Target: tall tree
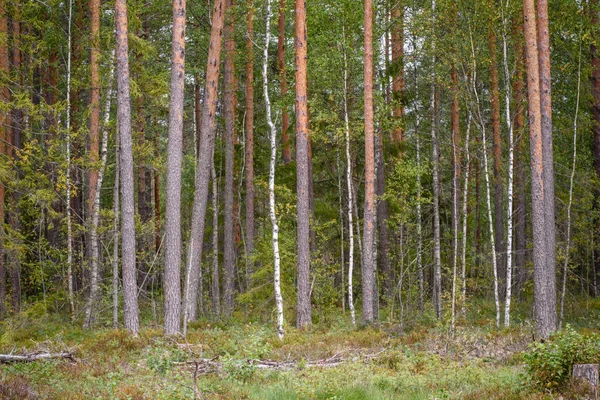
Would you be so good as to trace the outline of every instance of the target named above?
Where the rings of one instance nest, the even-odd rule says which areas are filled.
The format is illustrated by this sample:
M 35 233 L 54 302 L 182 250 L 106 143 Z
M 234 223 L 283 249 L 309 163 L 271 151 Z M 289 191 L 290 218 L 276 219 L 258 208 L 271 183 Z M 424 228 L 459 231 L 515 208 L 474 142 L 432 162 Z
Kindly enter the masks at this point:
M 4 228 L 5 218 L 5 187 L 4 182 L 0 182 L 0 317 L 6 312 L 6 298 L 7 294 L 6 279 L 6 267 L 4 258 L 5 254 L 5 232 Z M 7 15 L 4 0 L 0 0 L 0 37 L 5 38 L 0 45 L 0 74 L 7 75 L 9 70 L 8 47 L 8 36 Z M 7 138 L 10 131 L 8 122 L 8 115 L 3 110 L 0 114 L 0 157 L 4 157 L 7 152 L 8 148 Z M 9 102 L 9 87 L 3 83 L 0 87 L 0 102 L 5 104 Z
M 166 202 L 165 229 L 166 233 L 164 285 L 165 297 L 164 331 L 166 335 L 180 334 L 180 319 L 181 289 L 180 285 L 181 253 L 181 180 L 183 121 L 185 74 L 185 41 L 186 19 L 186 0 L 173 0 L 173 24 L 170 99 L 169 126 L 167 153 Z M 186 279 L 186 309 L 184 313 L 184 327 L 189 317 L 188 299 L 190 275 L 189 270 Z
M 135 335 L 139 332 L 139 325 L 138 293 L 136 271 L 135 220 L 133 159 L 132 150 L 131 119 L 131 104 L 129 74 L 128 33 L 128 26 L 126 0 L 115 0 L 116 57 L 117 61 L 117 110 L 120 140 L 120 150 L 121 204 L 122 209 L 121 222 L 122 264 L 124 303 L 124 316 L 125 328 Z
M 96 194 L 98 175 L 99 143 L 100 107 L 100 75 L 99 71 L 100 45 L 100 10 L 101 0 L 89 0 L 90 17 L 90 84 L 91 88 L 90 93 L 90 114 L 89 137 L 89 152 L 88 154 L 90 165 L 88 172 L 88 181 L 87 214 L 92 217 Z M 89 249 L 93 245 L 89 243 Z M 91 241 L 91 234 L 89 238 Z
M 255 218 L 254 199 L 255 195 L 254 182 L 254 53 L 253 49 L 254 17 L 254 0 L 248 0 L 247 28 L 246 49 L 247 56 L 245 94 L 246 99 L 245 130 L 245 172 L 246 202 L 245 206 L 246 216 L 246 252 L 247 278 L 249 283 L 253 270 L 253 266 L 249 259 L 254 251 L 255 223 Z
M 543 174 L 545 226 L 544 230 L 546 237 L 546 265 L 544 272 L 546 300 L 543 305 L 545 309 L 539 327 L 545 337 L 557 329 L 556 291 L 556 236 L 555 217 L 553 143 L 552 134 L 552 108 L 551 93 L 550 48 L 548 13 L 548 0 L 537 0 L 537 26 L 540 93 L 541 124 L 543 161 Z
M 374 312 L 373 308 L 374 296 L 374 275 L 375 263 L 373 252 L 373 245 L 375 237 L 375 195 L 374 130 L 373 83 L 373 5 L 371 0 L 364 0 L 364 108 L 365 152 L 365 189 L 363 254 L 362 277 L 362 302 L 363 322 L 371 324 L 374 320 Z
M 225 130 L 225 176 L 224 199 L 224 294 L 223 315 L 227 317 L 231 316 L 234 305 L 234 280 L 235 258 L 234 225 L 234 155 L 236 102 L 235 51 L 235 16 L 233 7 L 233 0 L 226 0 L 227 13 L 224 34 L 224 50 L 225 54 L 224 77 L 224 108 Z
M 550 297 L 551 293 L 547 293 L 547 259 L 550 254 L 547 249 L 546 230 L 545 198 L 546 194 L 544 181 L 543 144 L 540 99 L 540 82 L 535 4 L 533 0 L 523 0 L 524 26 L 528 90 L 528 108 L 530 143 L 531 171 L 532 220 L 533 236 L 534 288 L 534 309 L 537 333 L 543 338 L 547 338 L 554 328 L 552 322 L 556 312 L 555 308 L 551 308 Z
M 306 0 L 295 0 L 295 53 L 296 75 L 296 152 L 297 184 L 297 250 L 298 254 L 297 279 L 297 328 L 306 328 L 311 322 L 310 279 L 310 241 L 309 237 L 310 223 L 310 198 L 309 177 L 310 171 L 309 162 L 309 126 L 307 92 L 307 39 L 306 16 Z
M 205 224 L 211 168 L 212 163 L 206 161 L 213 159 L 215 131 L 215 122 L 218 94 L 218 86 L 224 21 L 226 8 L 224 0 L 215 0 L 212 16 L 211 33 L 207 63 L 205 89 L 202 105 L 203 109 L 201 122 L 200 147 L 195 179 L 195 188 L 187 266 L 190 266 L 190 288 L 194 289 L 189 291 L 188 302 L 190 307 L 196 307 L 198 287 L 202 255 Z
M 272 16 L 271 5 L 271 0 L 267 0 L 267 10 L 265 35 L 264 58 L 262 71 L 264 96 L 265 100 L 266 113 L 266 117 L 270 130 L 270 146 L 271 150 L 270 154 L 269 179 L 269 213 L 272 226 L 272 239 L 274 262 L 274 292 L 277 311 L 277 333 L 280 340 L 284 338 L 284 332 L 283 323 L 284 319 L 283 314 L 283 301 L 281 291 L 281 282 L 279 243 L 278 239 L 279 229 L 276 213 L 275 204 L 275 170 L 277 150 L 277 141 L 276 139 L 277 131 L 271 115 L 271 106 L 269 94 L 268 79 L 268 53 L 270 38 L 270 21 Z

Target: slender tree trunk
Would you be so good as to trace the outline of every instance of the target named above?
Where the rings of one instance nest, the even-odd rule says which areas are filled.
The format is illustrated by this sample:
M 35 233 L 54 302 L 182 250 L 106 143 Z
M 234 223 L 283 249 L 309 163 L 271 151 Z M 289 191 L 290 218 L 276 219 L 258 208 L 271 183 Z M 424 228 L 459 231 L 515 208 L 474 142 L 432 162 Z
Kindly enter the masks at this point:
M 433 305 L 438 319 L 442 319 L 442 284 L 440 230 L 440 218 L 439 205 L 440 193 L 439 170 L 439 139 L 438 135 L 439 121 L 439 95 L 436 83 L 435 71 L 432 78 L 431 93 L 431 103 L 430 107 L 431 113 L 432 158 L 433 168 L 433 233 L 434 237 L 433 260 Z M 433 55 L 432 60 L 434 66 L 436 62 L 435 39 L 432 44 L 433 48 Z M 436 1 L 432 0 L 432 14 L 435 15 L 436 11 Z
M 67 278 L 70 316 L 71 321 L 74 322 L 75 316 L 74 300 L 73 277 L 72 259 L 73 255 L 73 248 L 72 250 L 73 241 L 71 211 L 71 121 L 71 74 L 72 38 L 72 18 L 73 0 L 70 0 L 69 7 L 68 38 L 67 73 L 67 89 L 66 140 L 66 156 L 67 160 L 66 177 L 66 200 L 67 238 Z
M 562 286 L 560 302 L 559 328 L 561 328 L 564 320 L 564 306 L 569 263 L 570 259 L 571 233 L 571 216 L 573 197 L 573 189 L 577 158 L 577 135 L 580 95 L 581 73 L 581 44 L 580 46 L 578 68 L 577 93 L 576 106 L 573 125 L 573 157 L 569 188 L 569 200 L 567 208 L 567 226 L 565 256 L 565 260 L 563 266 Z
M 154 170 L 154 204 L 155 208 L 154 212 L 155 224 L 155 251 L 158 257 L 161 246 L 161 212 L 160 199 L 159 172 L 156 170 Z M 154 149 L 154 153 L 155 159 L 159 159 L 159 130 L 155 128 Z
M 213 231 L 212 240 L 212 273 L 211 294 L 214 313 L 216 317 L 220 317 L 221 308 L 220 305 L 220 289 L 219 266 L 219 250 L 218 241 L 219 237 L 218 232 L 219 232 L 218 189 L 218 179 L 216 171 L 214 155 L 215 151 L 214 146 L 211 155 L 211 168 L 212 190 L 212 227 Z
M 350 312 L 353 326 L 356 324 L 355 311 L 353 295 L 353 281 L 354 259 L 354 241 L 353 218 L 354 201 L 352 183 L 352 163 L 350 147 L 350 133 L 349 122 L 348 99 L 348 69 L 346 49 L 345 28 L 344 31 L 344 75 L 344 118 L 345 136 L 346 172 L 346 180 L 348 195 L 347 215 L 348 219 L 349 237 L 349 249 L 348 272 L 348 305 Z
M 278 239 L 279 229 L 275 207 L 275 170 L 277 151 L 277 132 L 276 127 L 272 120 L 271 113 L 271 107 L 269 95 L 268 80 L 268 72 L 269 56 L 268 52 L 270 39 L 270 21 L 272 16 L 271 5 L 271 0 L 267 0 L 265 41 L 263 66 L 262 71 L 264 99 L 265 97 L 266 117 L 270 130 L 270 147 L 271 151 L 270 155 L 269 180 L 269 213 L 272 226 L 272 239 L 274 262 L 274 290 L 277 313 L 277 333 L 280 340 L 284 338 L 284 332 L 283 323 L 284 319 L 283 314 L 283 301 L 281 293 L 280 275 L 280 264 L 279 243 Z
M 310 282 L 310 242 L 309 237 L 310 225 L 309 221 L 310 217 L 309 169 L 309 126 L 307 92 L 307 41 L 306 18 L 306 5 L 305 0 L 295 0 L 295 35 L 296 91 L 296 148 L 297 170 L 297 243 L 298 259 L 297 282 L 297 328 L 302 329 L 308 327 L 311 322 Z
M 93 218 L 98 177 L 99 141 L 100 109 L 100 84 L 99 63 L 100 49 L 101 45 L 100 40 L 100 6 L 101 0 L 90 0 L 89 4 L 91 20 L 90 39 L 90 114 L 89 137 L 89 161 L 91 165 L 88 171 L 88 180 L 87 215 Z M 92 253 L 93 245 L 90 231 L 88 247 Z M 94 272 L 90 271 L 91 279 L 93 279 Z M 90 281 L 90 293 L 93 289 L 92 284 Z M 92 258 L 90 264 L 94 263 Z M 85 320 L 84 324 L 90 321 Z M 86 308 L 86 317 L 88 312 Z
M 466 319 L 466 294 L 467 290 L 466 271 L 467 245 L 468 209 L 469 179 L 471 162 L 470 155 L 470 138 L 472 118 L 472 112 L 469 108 L 468 115 L 465 139 L 465 159 L 464 180 L 463 193 L 462 216 L 462 244 L 461 275 L 462 286 L 461 291 L 461 315 Z
M 0 182 L 0 317 L 6 313 L 7 288 L 6 283 L 5 248 L 5 231 L 4 226 L 6 217 L 5 214 L 5 189 L 4 182 Z M 7 113 L 3 111 L 0 114 L 0 158 L 8 153 L 8 149 L 7 140 L 10 133 L 9 120 Z M 8 40 L 0 45 L 0 73 L 8 75 L 9 71 Z M 7 16 L 4 0 L 0 0 L 0 35 L 7 37 L 8 33 Z M 0 86 L 0 102 L 7 104 L 10 99 L 9 90 L 7 84 Z
M 113 213 L 114 217 L 113 222 L 113 251 L 112 270 L 113 274 L 112 279 L 113 315 L 113 327 L 118 329 L 119 320 L 118 316 L 119 304 L 119 217 L 120 207 L 119 202 L 120 180 L 120 152 L 118 128 L 118 122 L 117 124 L 117 129 L 115 150 L 116 158 L 114 187 L 113 190 Z
M 535 9 L 533 0 L 523 0 L 523 7 L 527 73 L 530 145 L 531 161 L 531 178 L 533 245 L 534 279 L 534 308 L 537 332 L 540 337 L 547 338 L 554 329 L 552 322 L 557 310 L 549 305 L 551 294 L 547 292 L 547 258 L 549 254 L 547 247 L 546 232 L 545 198 L 546 194 L 544 180 L 543 145 L 540 100 L 540 81 Z
M 245 201 L 246 221 L 246 239 L 247 281 L 250 289 L 251 277 L 254 271 L 254 266 L 250 259 L 254 251 L 255 222 L 254 207 L 255 190 L 254 187 L 254 57 L 253 42 L 254 20 L 254 7 L 253 0 L 248 0 L 249 9 L 247 17 L 247 28 L 246 51 L 247 55 L 246 72 L 246 80 L 245 95 L 246 99 L 245 144 L 245 179 L 246 197 Z
M 200 273 L 205 222 L 211 168 L 211 164 L 206 160 L 211 160 L 214 149 L 216 108 L 218 97 L 218 84 L 224 20 L 226 8 L 224 0 L 215 0 L 214 5 L 214 10 L 212 14 L 211 34 L 207 64 L 205 89 L 204 93 L 201 132 L 201 141 L 195 180 L 195 189 L 190 238 L 190 247 L 187 265 L 191 265 L 191 278 L 199 277 Z M 198 284 L 192 281 L 189 299 L 189 305 L 196 304 L 196 300 Z
M 362 272 L 362 316 L 363 322 L 369 324 L 374 322 L 374 314 L 373 307 L 374 295 L 373 291 L 374 285 L 373 279 L 374 275 L 375 263 L 373 256 L 373 245 L 375 238 L 375 176 L 374 153 L 374 117 L 373 92 L 373 5 L 371 0 L 364 0 L 364 104 L 365 156 L 365 195 L 364 218 L 364 237 Z
M 452 90 L 452 110 L 451 114 L 452 136 L 453 162 L 453 209 L 452 213 L 453 235 L 453 266 L 452 285 L 451 328 L 452 334 L 454 334 L 456 315 L 456 287 L 459 245 L 459 226 L 460 212 L 459 208 L 460 174 L 460 136 L 459 125 L 458 72 L 454 66 L 451 70 Z
M 165 299 L 164 322 L 164 335 L 174 335 L 180 333 L 181 295 L 180 273 L 181 269 L 181 179 L 184 95 L 185 81 L 185 42 L 186 20 L 186 0 L 173 0 L 173 24 L 169 124 L 167 158 L 165 231 L 166 240 L 165 247 L 164 292 Z M 190 312 L 192 308 L 190 302 L 190 290 L 196 291 L 196 287 L 186 285 L 184 302 L 185 306 L 183 323 L 185 328 L 189 320 L 196 315 Z M 186 276 L 186 282 L 190 283 L 192 271 L 188 270 Z
M 138 294 L 136 270 L 135 221 L 133 157 L 132 152 L 131 117 L 129 73 L 128 38 L 128 29 L 126 0 L 115 0 L 116 49 L 117 65 L 117 81 L 118 85 L 117 100 L 117 109 L 121 149 L 120 154 L 122 213 L 121 221 L 122 259 L 124 303 L 124 316 L 125 328 L 135 335 L 137 335 L 139 328 Z
M 482 143 L 483 163 L 486 191 L 486 199 L 488 215 L 488 224 L 491 246 L 491 251 L 494 281 L 494 295 L 496 310 L 496 326 L 500 327 L 500 304 L 498 278 L 498 269 L 496 253 L 496 248 L 494 230 L 494 221 L 492 217 L 492 208 L 490 182 L 488 163 L 487 142 L 486 128 L 481 109 L 481 105 L 477 87 L 477 76 L 476 78 L 477 67 L 475 53 L 475 49 L 472 36 L 472 32 L 470 30 L 471 42 L 471 46 L 473 65 L 473 72 L 472 87 L 475 97 L 477 114 L 482 135 Z
M 537 25 L 540 99 L 542 146 L 543 182 L 545 224 L 544 231 L 546 238 L 546 265 L 543 272 L 546 301 L 542 305 L 545 309 L 539 316 L 541 320 L 539 327 L 544 337 L 557 329 L 556 291 L 556 250 L 554 182 L 552 123 L 551 80 L 549 27 L 548 20 L 548 0 L 537 0 Z
M 511 105 L 510 101 L 511 97 L 510 73 L 508 56 L 507 39 L 508 21 L 503 20 L 503 35 L 502 39 L 503 47 L 503 59 L 505 78 L 505 112 L 508 131 L 509 145 L 508 185 L 507 192 L 507 206 L 506 210 L 507 216 L 507 230 L 506 253 L 506 275 L 505 286 L 506 290 L 505 301 L 505 309 L 504 322 L 505 326 L 510 326 L 510 310 L 511 306 L 513 271 L 512 267 L 513 245 L 513 199 L 514 167 L 514 135 L 511 114 Z
M 504 297 L 505 289 L 504 278 L 506 275 L 504 236 L 503 198 L 504 192 L 502 174 L 502 158 L 501 137 L 500 114 L 499 89 L 499 82 L 496 49 L 496 40 L 495 27 L 490 20 L 488 30 L 488 34 L 490 58 L 491 113 L 492 125 L 493 156 L 494 212 L 494 224 L 496 263 L 498 267 L 499 288 L 500 298 Z
M 283 161 L 286 166 L 292 160 L 289 130 L 289 117 L 286 105 L 285 104 L 285 98 L 287 94 L 287 84 L 285 62 L 285 0 L 279 0 L 278 32 L 278 50 L 277 54 L 278 66 L 280 73 L 280 88 L 281 96 L 284 100 L 284 104 L 282 110 L 282 132 L 283 154 Z
M 235 37 L 233 5 L 233 0 L 226 0 L 228 12 L 226 18 L 227 20 L 224 33 L 224 49 L 225 55 L 224 78 L 224 106 L 225 128 L 225 177 L 224 200 L 224 292 L 223 316 L 227 317 L 231 316 L 234 306 L 234 280 L 235 258 L 234 225 L 234 158 L 235 114 L 236 110 L 235 103 L 235 97 L 236 83 L 234 62 L 235 58 Z
M 91 214 L 90 241 L 90 253 L 91 257 L 90 274 L 90 291 L 86 307 L 84 321 L 84 328 L 90 328 L 95 321 L 95 309 L 99 290 L 100 270 L 99 265 L 100 253 L 98 239 L 98 227 L 100 220 L 100 201 L 102 185 L 107 161 L 108 139 L 109 134 L 108 129 L 108 125 L 110 121 L 111 102 L 113 93 L 112 88 L 112 81 L 114 77 L 114 50 L 111 59 L 111 69 L 109 83 L 109 89 L 106 95 L 106 99 L 104 113 L 104 124 L 102 138 L 101 160 L 97 175 L 94 201 Z

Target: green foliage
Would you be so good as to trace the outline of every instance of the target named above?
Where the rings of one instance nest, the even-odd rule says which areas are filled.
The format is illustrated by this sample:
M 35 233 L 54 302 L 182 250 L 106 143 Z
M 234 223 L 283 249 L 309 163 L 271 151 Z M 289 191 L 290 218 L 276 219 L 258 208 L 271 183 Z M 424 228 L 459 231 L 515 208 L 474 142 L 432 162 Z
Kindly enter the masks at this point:
M 538 387 L 553 390 L 563 388 L 569 381 L 573 364 L 582 363 L 598 363 L 600 359 L 600 334 L 584 335 L 568 326 L 556 334 L 546 342 L 537 342 L 531 346 L 529 350 L 524 356 L 531 383 Z

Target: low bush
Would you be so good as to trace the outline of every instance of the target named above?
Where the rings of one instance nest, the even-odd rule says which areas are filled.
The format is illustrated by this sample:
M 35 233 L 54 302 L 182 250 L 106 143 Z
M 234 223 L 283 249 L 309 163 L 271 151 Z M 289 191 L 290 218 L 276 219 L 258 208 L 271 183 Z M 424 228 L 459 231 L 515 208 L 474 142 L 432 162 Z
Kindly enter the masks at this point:
M 563 330 L 557 333 L 547 341 L 534 343 L 524 355 L 524 358 L 531 383 L 541 389 L 555 390 L 564 388 L 569 382 L 573 364 L 586 363 L 600 363 L 600 334 L 584 335 L 568 326 Z

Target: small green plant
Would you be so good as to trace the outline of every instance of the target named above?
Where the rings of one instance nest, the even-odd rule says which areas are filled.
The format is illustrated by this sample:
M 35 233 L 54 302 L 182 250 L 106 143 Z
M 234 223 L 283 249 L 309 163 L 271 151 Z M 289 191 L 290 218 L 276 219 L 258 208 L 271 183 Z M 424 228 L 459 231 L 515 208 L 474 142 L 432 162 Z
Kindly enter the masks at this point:
M 249 361 L 244 359 L 234 358 L 228 354 L 222 358 L 222 362 L 223 370 L 228 374 L 228 378 L 232 380 L 239 381 L 246 383 L 254 374 L 257 368 Z
M 597 334 L 586 336 L 568 326 L 563 330 L 559 332 L 545 342 L 537 342 L 530 347 L 529 351 L 525 353 L 524 358 L 531 383 L 538 388 L 553 390 L 564 388 L 568 384 L 573 364 L 582 363 L 597 363 L 600 359 L 600 336 Z

